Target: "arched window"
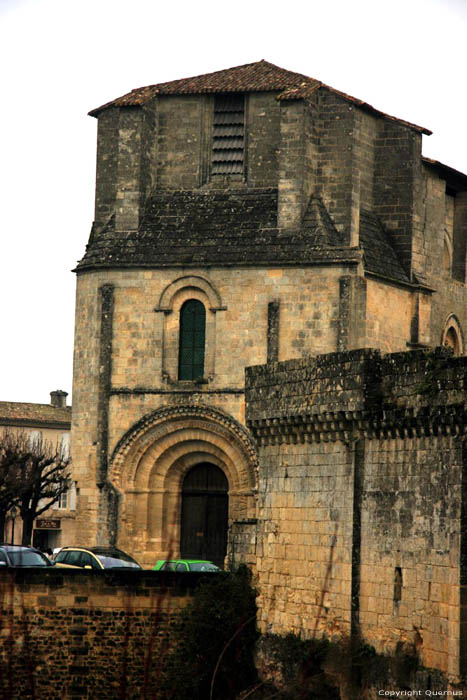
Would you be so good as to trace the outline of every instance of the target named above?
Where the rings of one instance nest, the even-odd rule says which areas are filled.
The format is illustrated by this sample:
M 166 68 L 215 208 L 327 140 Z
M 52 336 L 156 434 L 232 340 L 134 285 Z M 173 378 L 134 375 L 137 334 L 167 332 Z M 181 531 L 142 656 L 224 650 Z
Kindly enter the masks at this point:
M 195 299 L 190 299 L 183 304 L 180 311 L 179 359 L 179 380 L 194 380 L 202 378 L 204 373 L 205 341 L 206 312 L 203 304 L 199 301 Z
M 457 318 L 454 314 L 451 314 L 446 321 L 441 340 L 443 346 L 450 347 L 456 356 L 462 355 L 464 352 L 463 334 L 461 326 Z

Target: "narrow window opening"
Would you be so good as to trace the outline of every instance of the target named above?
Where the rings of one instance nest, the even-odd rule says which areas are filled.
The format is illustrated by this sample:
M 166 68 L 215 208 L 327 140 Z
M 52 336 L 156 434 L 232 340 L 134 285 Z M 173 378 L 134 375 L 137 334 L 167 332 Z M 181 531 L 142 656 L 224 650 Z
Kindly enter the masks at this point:
M 394 578 L 394 594 L 393 598 L 395 607 L 397 607 L 401 600 L 402 596 L 402 587 L 403 583 L 401 567 L 395 567 Z
M 185 302 L 182 307 L 180 313 L 179 369 L 179 380 L 195 380 L 203 378 L 204 370 L 205 344 L 205 332 L 206 314 L 204 305 L 198 300 L 192 299 Z
M 244 169 L 244 126 L 245 118 L 244 95 L 232 94 L 230 95 L 220 95 L 215 97 L 214 110 L 212 158 L 211 174 L 242 174 Z

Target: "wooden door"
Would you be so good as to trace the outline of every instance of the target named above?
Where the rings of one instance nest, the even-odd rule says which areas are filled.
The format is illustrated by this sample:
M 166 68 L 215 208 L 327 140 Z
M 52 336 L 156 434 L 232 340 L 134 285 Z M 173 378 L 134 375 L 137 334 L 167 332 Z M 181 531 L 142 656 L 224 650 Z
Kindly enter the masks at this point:
M 228 483 L 223 471 L 216 466 L 209 463 L 201 463 L 192 468 L 185 477 L 182 489 L 181 542 L 181 558 L 207 559 L 222 567 L 226 552 L 228 515 Z

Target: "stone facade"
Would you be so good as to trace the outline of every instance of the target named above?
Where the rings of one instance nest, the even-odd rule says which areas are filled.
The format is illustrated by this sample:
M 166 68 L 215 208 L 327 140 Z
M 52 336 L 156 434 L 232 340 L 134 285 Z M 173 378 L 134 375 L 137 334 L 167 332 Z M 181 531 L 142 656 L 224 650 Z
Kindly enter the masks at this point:
M 312 630 L 318 611 L 331 606 L 315 598 L 334 556 L 330 634 L 347 634 L 355 611 L 349 609 L 356 521 L 352 514 L 364 494 L 354 480 L 355 465 L 365 465 L 365 488 L 377 495 L 382 463 L 395 492 L 403 480 L 395 466 L 415 457 L 409 474 L 420 481 L 430 432 L 407 443 L 405 434 L 395 434 L 384 443 L 355 443 L 352 416 L 343 439 L 312 443 L 314 452 L 271 444 L 257 452 L 258 429 L 245 427 L 245 367 L 270 363 L 264 372 L 279 372 L 277 362 L 290 361 L 271 393 L 258 398 L 273 415 L 279 399 L 289 400 L 291 366 L 305 372 L 299 395 L 316 396 L 315 378 L 304 381 L 310 357 L 371 347 L 388 354 L 448 344 L 458 356 L 463 354 L 466 311 L 467 176 L 421 156 L 421 143 L 427 129 L 384 114 L 370 105 L 314 80 L 263 62 L 139 89 L 90 112 L 99 120 L 95 218 L 86 252 L 78 265 L 73 403 L 72 456 L 80 493 L 76 533 L 86 533 L 86 543 L 118 543 L 147 565 L 168 554 L 210 554 L 208 536 L 228 527 L 229 550 L 219 549 L 232 562 L 243 558 L 258 568 L 264 609 L 277 630 Z M 390 616 L 392 580 L 401 574 L 406 587 L 407 552 L 401 550 L 399 563 L 382 561 L 385 590 L 375 596 L 377 582 L 366 579 L 360 592 L 362 624 L 382 630 L 378 615 Z M 183 309 L 189 300 L 203 310 L 203 371 L 183 380 L 179 378 Z M 349 412 L 364 410 L 373 387 L 359 366 L 388 361 L 357 353 L 349 377 Z M 226 494 L 202 482 L 186 487 L 199 464 L 213 476 L 221 470 L 229 483 Z M 400 601 L 398 619 L 380 644 L 392 643 L 397 632 L 413 639 L 404 625 L 419 625 Z M 305 576 L 289 587 L 289 576 L 311 547 L 315 548 Z M 448 654 L 450 635 L 434 633 L 425 651 Z M 374 567 L 373 549 L 360 537 L 360 565 Z M 459 518 L 454 501 L 448 515 L 442 515 L 446 538 Z M 441 566 L 450 578 L 459 566 L 443 553 Z M 452 631 L 451 607 L 433 615 Z M 456 469 L 458 448 L 443 446 Z M 216 505 L 229 498 L 225 523 Z M 238 107 L 234 119 L 227 106 L 230 95 Z M 250 390 L 250 422 L 256 405 Z M 339 406 L 345 403 L 340 393 L 334 399 Z M 257 537 L 262 551 L 256 562 Z M 296 405 L 285 406 L 292 416 Z
M 66 406 L 67 392 L 58 390 L 50 392 L 50 404 L 0 401 L 0 439 L 4 431 L 20 431 L 25 433 L 31 441 L 38 439 L 64 450 L 69 454 L 70 448 L 71 418 L 71 406 Z M 70 490 L 48 511 L 43 513 L 35 522 L 33 534 L 33 544 L 42 549 L 59 547 L 75 537 L 76 487 L 73 481 Z M 12 520 L 8 516 L 6 526 L 6 532 L 0 534 L 0 541 L 12 542 L 12 536 L 14 535 L 16 544 L 21 543 L 22 531 L 21 517 L 17 517 L 13 533 Z
M 418 656 L 423 666 L 442 670 L 452 681 L 466 675 L 464 602 L 465 588 L 465 491 L 466 487 L 465 406 L 466 358 L 453 358 L 447 351 L 383 354 L 368 350 L 334 354 L 247 369 L 247 424 L 258 441 L 259 454 L 258 511 L 256 557 L 259 591 L 260 624 L 263 631 L 281 634 L 292 631 L 305 637 L 326 636 L 336 640 L 357 635 L 383 654 L 394 654 L 399 644 Z

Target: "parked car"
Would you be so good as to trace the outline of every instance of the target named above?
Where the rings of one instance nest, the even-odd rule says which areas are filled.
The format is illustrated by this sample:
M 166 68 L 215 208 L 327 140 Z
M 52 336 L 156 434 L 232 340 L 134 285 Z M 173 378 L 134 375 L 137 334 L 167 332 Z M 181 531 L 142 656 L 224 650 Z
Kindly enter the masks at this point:
M 222 570 L 211 561 L 190 559 L 178 559 L 176 560 L 158 560 L 152 570 L 156 570 L 184 572 L 192 571 L 199 572 L 217 572 Z
M 0 544 L 0 568 L 5 567 L 44 567 L 53 566 L 53 564 L 46 555 L 34 547 L 18 545 Z
M 87 547 L 65 546 L 59 551 L 55 557 L 55 564 L 60 567 L 80 568 L 100 570 L 105 569 L 142 569 L 139 563 L 131 556 L 116 547 L 98 546 Z

